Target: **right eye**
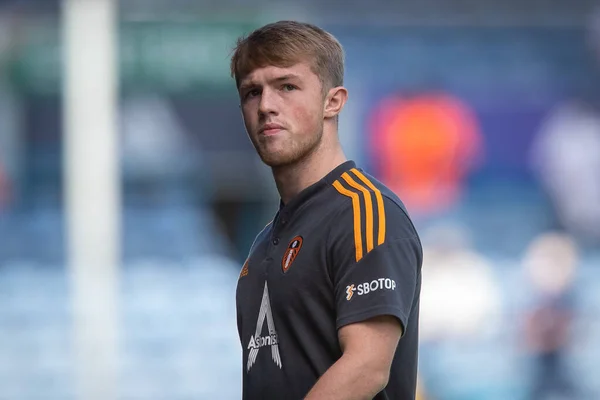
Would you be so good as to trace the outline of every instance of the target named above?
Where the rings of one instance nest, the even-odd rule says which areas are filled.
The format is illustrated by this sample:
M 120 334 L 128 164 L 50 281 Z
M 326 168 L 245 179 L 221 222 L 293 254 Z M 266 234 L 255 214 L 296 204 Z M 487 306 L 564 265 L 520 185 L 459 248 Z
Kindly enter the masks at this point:
M 252 89 L 247 92 L 245 97 L 248 98 L 250 98 L 258 96 L 260 93 L 261 92 L 257 89 Z

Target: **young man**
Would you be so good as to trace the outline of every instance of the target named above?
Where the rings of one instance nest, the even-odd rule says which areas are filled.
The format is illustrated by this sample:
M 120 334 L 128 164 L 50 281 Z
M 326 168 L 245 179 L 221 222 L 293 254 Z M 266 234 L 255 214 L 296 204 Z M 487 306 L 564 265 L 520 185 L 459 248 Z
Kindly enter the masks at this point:
M 262 161 L 271 167 L 282 205 L 273 220 L 258 234 L 240 274 L 237 291 L 238 328 L 243 351 L 243 399 L 254 400 L 283 399 L 383 399 L 410 400 L 415 398 L 417 367 L 418 325 L 422 254 L 419 238 L 401 201 L 387 188 L 345 158 L 338 139 L 337 118 L 347 100 L 348 92 L 343 86 L 343 48 L 332 35 L 312 25 L 290 21 L 281 21 L 260 28 L 238 42 L 231 60 L 231 71 L 237 85 L 246 130 Z

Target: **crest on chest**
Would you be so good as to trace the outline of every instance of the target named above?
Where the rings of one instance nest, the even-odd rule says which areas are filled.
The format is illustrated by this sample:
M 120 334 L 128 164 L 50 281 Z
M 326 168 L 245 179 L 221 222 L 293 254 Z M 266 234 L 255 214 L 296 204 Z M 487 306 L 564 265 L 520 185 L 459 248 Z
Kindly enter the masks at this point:
M 287 273 L 290 268 L 297 257 L 302 247 L 303 241 L 302 236 L 295 236 L 290 242 L 282 258 L 281 264 L 283 273 Z

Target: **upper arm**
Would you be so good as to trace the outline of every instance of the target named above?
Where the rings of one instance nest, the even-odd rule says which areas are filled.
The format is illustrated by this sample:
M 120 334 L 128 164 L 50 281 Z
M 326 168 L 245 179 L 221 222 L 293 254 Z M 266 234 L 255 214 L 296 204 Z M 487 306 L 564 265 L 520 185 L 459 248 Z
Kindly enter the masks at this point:
M 382 352 L 387 353 L 395 351 L 402 332 L 402 328 L 398 320 L 391 316 L 384 315 L 372 318 L 364 321 L 343 326 L 338 332 L 338 336 L 342 351 L 346 354 L 350 353 L 374 350 L 378 353 Z
M 387 315 L 383 315 L 360 322 L 346 325 L 339 329 L 338 336 L 342 351 L 345 357 L 350 357 L 360 361 L 364 365 L 372 372 L 379 371 L 386 375 L 389 374 L 390 367 L 399 341 L 402 333 L 402 329 L 398 320 L 394 317 Z
M 347 325 L 365 321 L 378 316 L 392 316 L 396 318 L 402 329 L 401 333 L 406 332 L 409 317 L 420 291 L 420 269 L 422 258 L 420 242 L 410 220 L 402 208 L 392 201 L 384 197 L 381 210 L 374 197 L 371 202 L 373 206 L 370 217 L 368 207 L 357 209 L 356 202 L 346 204 L 346 208 L 340 211 L 337 225 L 330 237 L 330 266 L 336 304 L 336 325 L 339 330 Z M 385 230 L 381 236 L 382 225 Z M 367 219 L 372 222 L 366 224 Z M 355 250 L 360 246 L 360 251 Z

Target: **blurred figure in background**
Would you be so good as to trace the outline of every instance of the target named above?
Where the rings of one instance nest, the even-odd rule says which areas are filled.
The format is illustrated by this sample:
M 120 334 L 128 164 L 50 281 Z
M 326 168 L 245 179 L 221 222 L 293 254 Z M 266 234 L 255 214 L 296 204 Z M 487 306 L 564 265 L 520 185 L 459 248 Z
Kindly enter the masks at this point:
M 600 169 L 600 88 L 598 88 L 600 67 L 600 8 L 596 13 L 592 13 L 591 23 L 588 27 L 587 48 L 593 59 L 591 63 L 593 73 L 583 89 L 573 97 L 556 106 L 545 119 L 532 145 L 532 165 L 549 197 L 555 210 L 558 228 L 566 230 L 579 241 L 595 246 L 600 246 L 600 180 L 598 176 Z
M 568 354 L 576 308 L 573 297 L 573 281 L 578 263 L 578 253 L 574 241 L 567 235 L 556 233 L 546 233 L 534 240 L 527 251 L 524 262 L 534 294 L 533 308 L 526 313 L 525 329 L 526 346 L 533 363 L 534 370 L 530 396 L 531 400 L 542 400 L 558 395 L 565 399 L 575 399 L 577 391 L 566 362 Z
M 384 99 L 376 108 L 370 119 L 372 153 L 380 179 L 401 197 L 410 211 L 416 215 L 423 215 L 443 213 L 454 206 L 461 200 L 467 175 L 481 162 L 483 149 L 481 136 L 475 116 L 467 106 L 457 99 L 449 95 L 441 93 L 423 93 L 408 98 L 394 97 Z
M 420 333 L 422 343 L 456 339 L 462 340 L 479 337 L 495 327 L 494 323 L 498 322 L 502 304 L 500 291 L 491 263 L 482 255 L 476 252 L 471 246 L 464 230 L 456 226 L 442 226 L 433 228 L 424 237 L 424 257 L 426 261 L 423 271 L 424 278 L 422 287 Z
M 122 159 L 124 175 L 128 183 L 132 181 L 140 192 L 149 198 L 160 199 L 170 195 L 174 197 L 185 191 L 183 185 L 185 178 L 196 171 L 195 164 L 200 162 L 201 152 L 193 152 L 187 132 L 167 100 L 160 95 L 149 95 L 131 97 L 125 100 L 121 110 L 122 148 Z
M 598 176 L 600 169 L 600 113 L 597 106 L 589 101 L 580 98 L 570 100 L 558 106 L 546 119 L 532 146 L 532 164 L 554 207 L 559 228 L 564 229 L 581 240 L 595 244 L 600 244 L 600 180 Z

